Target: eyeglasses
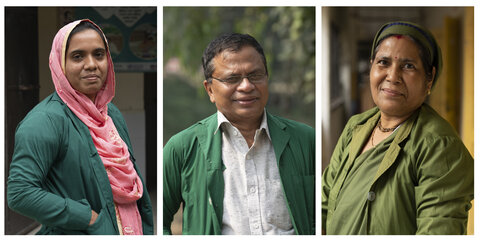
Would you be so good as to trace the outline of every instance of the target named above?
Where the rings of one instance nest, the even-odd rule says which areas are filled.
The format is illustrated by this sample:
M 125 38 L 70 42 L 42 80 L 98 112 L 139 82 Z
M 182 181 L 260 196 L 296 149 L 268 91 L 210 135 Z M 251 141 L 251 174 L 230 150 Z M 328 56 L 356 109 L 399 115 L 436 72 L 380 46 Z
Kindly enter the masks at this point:
M 246 76 L 234 75 L 230 76 L 225 79 L 220 79 L 212 76 L 211 78 L 230 85 L 234 85 L 238 84 L 245 78 L 247 78 L 252 84 L 256 84 L 263 83 L 266 79 L 267 74 L 252 74 Z

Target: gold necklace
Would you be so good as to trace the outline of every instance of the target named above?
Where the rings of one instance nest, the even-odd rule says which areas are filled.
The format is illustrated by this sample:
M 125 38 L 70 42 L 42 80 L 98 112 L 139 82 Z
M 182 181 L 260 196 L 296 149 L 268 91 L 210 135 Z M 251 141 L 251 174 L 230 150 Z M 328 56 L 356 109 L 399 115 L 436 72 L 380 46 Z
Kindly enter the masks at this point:
M 398 125 L 394 127 L 390 128 L 385 128 L 381 126 L 381 118 L 380 118 L 377 124 L 377 127 L 378 125 L 380 131 L 385 132 L 390 132 L 395 130 L 398 126 Z

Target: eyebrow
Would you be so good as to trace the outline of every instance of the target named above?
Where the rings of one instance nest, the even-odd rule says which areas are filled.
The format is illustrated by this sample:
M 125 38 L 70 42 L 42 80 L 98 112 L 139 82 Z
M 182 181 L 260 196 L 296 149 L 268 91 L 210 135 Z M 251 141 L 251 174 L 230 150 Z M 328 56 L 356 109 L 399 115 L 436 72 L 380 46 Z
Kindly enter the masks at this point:
M 262 73 L 262 68 L 258 67 L 254 68 L 251 72 L 250 70 L 247 74 L 248 75 L 260 73 Z M 241 74 L 236 73 L 233 71 L 228 71 L 228 76 L 241 76 Z
M 397 59 L 401 62 L 410 62 L 414 63 L 416 62 L 412 59 L 408 58 L 399 58 Z M 382 60 L 390 60 L 393 58 L 386 56 L 382 56 L 375 59 Z
M 82 53 L 87 52 L 87 51 L 80 49 L 75 49 L 77 50 L 73 50 L 69 53 L 71 54 L 78 53 Z M 104 48 L 97 48 L 92 51 L 94 52 L 102 51 L 106 52 L 106 49 Z

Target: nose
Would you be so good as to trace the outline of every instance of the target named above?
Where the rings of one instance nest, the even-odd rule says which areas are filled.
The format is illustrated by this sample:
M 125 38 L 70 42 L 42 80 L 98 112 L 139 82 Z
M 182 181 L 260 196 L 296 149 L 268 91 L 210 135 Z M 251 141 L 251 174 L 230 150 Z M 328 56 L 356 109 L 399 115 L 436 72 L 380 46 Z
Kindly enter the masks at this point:
M 243 78 L 240 83 L 238 87 L 237 88 L 238 91 L 249 92 L 255 89 L 255 85 L 251 83 L 248 79 L 249 78 L 244 77 Z
M 393 65 L 388 69 L 387 73 L 387 77 L 386 80 L 393 83 L 400 83 L 402 80 L 401 69 L 398 68 L 394 65 Z
M 85 58 L 84 68 L 87 70 L 95 70 L 97 67 L 97 63 L 94 57 L 95 56 L 89 55 Z

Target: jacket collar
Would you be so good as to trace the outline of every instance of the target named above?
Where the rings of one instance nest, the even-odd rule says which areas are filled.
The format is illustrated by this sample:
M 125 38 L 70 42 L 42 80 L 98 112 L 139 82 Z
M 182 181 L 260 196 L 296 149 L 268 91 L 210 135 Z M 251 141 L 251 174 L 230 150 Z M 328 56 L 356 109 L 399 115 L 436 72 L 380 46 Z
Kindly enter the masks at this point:
M 372 189 L 376 182 L 393 164 L 396 160 L 402 148 L 400 144 L 409 136 L 422 106 L 396 130 L 397 132 L 392 142 L 386 152 L 384 157 L 379 165 L 375 176 L 371 184 L 370 189 Z M 361 124 L 355 126 L 352 130 L 352 138 L 363 136 L 369 136 L 378 121 L 380 117 L 380 112 L 378 108 L 374 108 L 363 120 L 359 120 Z M 334 210 L 336 205 L 336 201 L 342 185 L 346 178 L 348 172 L 345 171 L 340 173 L 337 181 L 330 191 L 328 206 L 328 210 Z M 344 170 L 350 170 L 355 160 L 360 153 L 364 146 L 365 142 L 361 141 L 352 142 L 352 140 L 349 142 L 353 144 L 349 148 L 349 152 L 347 162 L 345 165 Z
M 214 228 L 221 233 L 221 221 L 223 217 L 224 180 L 223 177 L 223 172 L 225 168 L 222 159 L 222 136 L 221 131 L 215 131 L 218 127 L 218 121 L 217 112 L 209 117 L 199 122 L 195 129 L 196 136 L 199 142 L 200 148 L 207 166 L 207 186 L 209 194 L 209 200 L 214 208 L 216 218 L 214 221 Z M 283 152 L 291 136 L 286 131 L 287 126 L 266 111 L 267 118 L 267 122 L 278 166 L 280 167 L 280 160 Z
M 217 112 L 209 117 L 199 122 L 195 132 L 206 160 L 209 160 L 213 163 L 209 167 L 217 169 L 222 167 L 221 152 L 221 131 L 216 131 L 218 127 L 218 119 Z M 287 126 L 276 117 L 272 115 L 267 111 L 265 111 L 268 129 L 276 157 L 278 163 L 283 152 L 291 136 L 286 131 Z
M 61 102 L 65 107 L 65 112 L 67 116 L 71 119 L 73 124 L 82 136 L 82 137 L 87 139 L 91 139 L 90 135 L 91 135 L 89 130 L 87 126 L 71 111 L 65 103 L 60 97 L 56 91 L 52 95 L 51 100 Z M 125 133 L 122 128 L 120 128 L 122 124 L 115 118 L 111 118 L 119 134 L 122 139 L 126 144 L 132 157 L 133 155 L 133 150 L 131 144 L 129 140 L 128 133 Z M 90 154 L 93 156 L 97 154 L 97 150 L 93 142 L 89 142 L 89 146 Z M 112 117 L 110 110 L 107 114 Z
M 374 178 L 372 184 L 376 182 L 377 179 L 391 167 L 397 158 L 402 148 L 400 145 L 410 134 L 413 127 L 416 121 L 420 111 L 423 107 L 422 105 L 418 110 L 413 113 L 397 131 L 398 131 L 393 141 L 390 145 L 386 152 L 384 157 L 381 162 Z
M 385 155 L 380 164 L 373 180 L 372 185 L 374 184 L 376 180 L 392 166 L 396 159 L 402 149 L 400 145 L 410 134 L 418 115 L 420 110 L 423 107 L 421 107 L 411 115 L 396 131 L 398 131 L 395 136 L 394 139 L 385 153 Z M 358 136 L 369 136 L 369 134 L 375 127 L 377 122 L 380 117 L 380 111 L 377 111 L 366 123 L 365 121 L 366 128 L 361 128 L 360 129 L 358 125 L 353 131 L 353 137 Z M 351 146 L 349 156 L 347 163 L 347 167 L 350 168 L 354 161 L 358 156 L 360 152 L 363 148 L 365 143 L 358 141 L 353 145 Z
M 222 125 L 222 124 L 226 123 L 228 125 L 232 125 L 230 121 L 224 116 L 224 114 L 219 111 L 217 111 L 217 127 L 215 130 L 214 134 L 216 134 L 216 132 L 218 132 Z M 266 111 L 264 108 L 264 112 L 262 114 L 262 120 L 260 124 L 259 130 L 265 129 L 267 135 L 270 140 L 271 140 L 271 136 L 270 135 L 268 126 L 267 121 Z
M 266 112 L 267 114 L 267 120 L 269 131 L 277 162 L 277 164 L 280 168 L 280 161 L 281 157 L 290 138 L 290 134 L 286 131 L 287 126 L 276 117 Z
M 199 122 L 199 124 L 195 130 L 195 132 L 205 159 L 208 163 L 208 170 L 212 170 L 222 168 L 221 155 L 221 132 L 215 132 L 217 125 L 217 112 L 211 116 Z
M 221 132 L 215 132 L 217 125 L 217 112 L 211 116 L 199 122 L 195 129 L 195 134 L 199 144 L 199 150 L 203 156 L 203 159 L 207 168 L 207 186 L 209 202 L 212 207 L 215 218 L 211 218 L 212 224 L 213 233 L 221 233 L 221 227 L 222 229 L 221 221 L 223 217 L 223 208 L 224 186 L 223 171 L 225 168 L 221 159 L 222 154 L 221 151 Z

